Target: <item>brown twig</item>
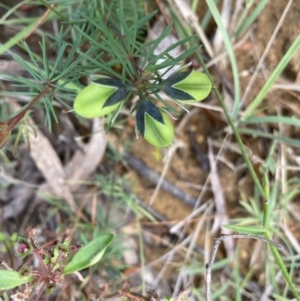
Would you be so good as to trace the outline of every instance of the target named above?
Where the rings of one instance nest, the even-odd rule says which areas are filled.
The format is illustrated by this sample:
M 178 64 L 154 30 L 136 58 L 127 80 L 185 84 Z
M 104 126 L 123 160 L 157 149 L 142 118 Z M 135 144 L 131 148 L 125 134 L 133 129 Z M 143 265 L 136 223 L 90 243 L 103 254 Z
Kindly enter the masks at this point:
M 243 238 L 249 239 L 253 239 L 257 240 L 270 244 L 274 245 L 279 251 L 284 251 L 284 250 L 283 246 L 265 238 L 260 236 L 255 236 L 243 234 L 223 234 L 218 237 L 214 239 L 214 243 L 210 258 L 210 261 L 205 265 L 206 271 L 206 301 L 211 301 L 211 269 L 216 256 L 217 251 L 220 244 L 223 240 L 228 238 L 231 239 L 236 239 L 234 238 L 241 239 L 245 239 Z
M 168 25 L 170 24 L 171 20 L 170 18 L 165 11 L 165 8 L 164 10 L 162 0 L 156 0 L 156 3 L 159 9 L 165 20 Z
M 158 183 L 160 179 L 160 175 L 156 172 L 148 167 L 144 162 L 138 159 L 131 155 L 126 154 L 124 158 L 129 166 L 135 170 L 141 175 L 146 178 L 153 183 L 156 184 Z M 180 188 L 169 181 L 165 179 L 162 180 L 161 187 L 162 189 L 179 199 L 188 205 L 192 207 L 194 207 L 197 201 L 197 199 L 180 189 Z
M 20 112 L 15 116 L 3 122 L 0 122 L 0 148 L 2 148 L 7 142 L 11 132 L 17 125 L 24 116 L 26 112 L 27 112 L 41 99 L 52 89 L 51 85 L 47 85 L 47 87 L 42 91 Z
M 51 11 L 55 6 L 55 4 L 51 4 L 50 6 L 40 18 L 35 25 L 24 38 L 25 41 L 29 36 L 31 36 L 34 31 L 42 24 L 47 17 Z

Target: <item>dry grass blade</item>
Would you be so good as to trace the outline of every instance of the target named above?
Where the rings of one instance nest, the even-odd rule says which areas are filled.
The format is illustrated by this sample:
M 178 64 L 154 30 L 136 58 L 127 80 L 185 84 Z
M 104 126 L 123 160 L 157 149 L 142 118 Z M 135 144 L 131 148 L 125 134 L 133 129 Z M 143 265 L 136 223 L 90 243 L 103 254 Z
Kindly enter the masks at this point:
M 186 23 L 191 25 L 201 40 L 207 52 L 212 59 L 214 56 L 214 52 L 212 47 L 205 33 L 202 28 L 199 24 L 198 18 L 185 1 L 179 0 L 174 0 L 176 6 L 180 12 Z
M 73 157 L 70 162 L 66 165 L 65 170 L 67 177 L 68 182 L 74 182 L 87 179 L 90 175 L 94 172 L 101 161 L 105 152 L 107 143 L 105 135 L 104 123 L 102 119 L 97 118 L 93 120 L 93 133 L 90 140 L 88 144 L 84 145 L 81 150 L 78 150 Z M 71 191 L 75 191 L 78 187 L 78 184 L 72 183 Z
M 232 0 L 224 0 L 222 7 L 221 16 L 223 24 L 226 29 L 228 29 L 229 25 L 229 22 L 231 15 Z M 214 49 L 215 52 L 218 53 L 222 50 L 223 42 L 223 38 L 222 34 L 218 28 L 217 30 L 214 39 L 213 43 Z
M 198 219 L 196 228 L 190 236 L 191 236 L 191 240 L 187 249 L 184 260 L 185 262 L 189 262 L 194 254 L 193 255 L 195 248 L 196 250 L 197 243 L 199 239 L 201 236 L 201 232 L 205 227 L 205 223 L 208 224 L 205 218 L 209 215 L 213 208 L 213 203 L 208 201 L 208 205 L 202 217 Z M 176 284 L 174 288 L 174 294 L 172 295 L 179 293 L 182 286 L 186 286 L 188 283 L 192 283 L 191 279 L 191 275 L 188 275 L 190 274 L 185 272 L 187 271 L 182 270 L 179 275 L 177 279 Z M 194 209 L 193 212 L 195 211 Z
M 165 177 L 170 166 L 173 155 L 175 152 L 177 148 L 181 148 L 182 146 L 182 144 L 176 141 L 171 147 L 168 152 L 167 157 L 166 155 L 164 167 L 157 184 L 154 192 L 151 197 L 150 201 L 149 202 L 149 206 L 153 206 L 153 204 L 157 196 Z
M 224 234 L 214 239 L 214 243 L 211 254 L 210 260 L 206 265 L 206 301 L 211 301 L 211 282 L 212 266 L 216 256 L 220 243 L 224 240 L 224 242 L 228 239 L 253 239 L 257 240 L 273 245 L 280 251 L 284 251 L 284 250 L 283 246 L 260 236 L 254 236 L 242 234 L 230 234 L 226 235 Z
M 260 70 L 262 69 L 263 65 L 271 47 L 272 46 L 275 39 L 290 8 L 293 1 L 294 0 L 289 0 L 281 17 L 269 41 L 267 46 L 264 51 L 264 52 L 261 57 L 251 78 L 249 83 L 248 84 L 244 94 L 241 100 L 241 105 L 244 103 L 250 93 L 256 79 Z
M 55 4 L 51 4 L 50 6 L 51 7 L 46 10 L 46 11 L 40 18 L 35 25 L 28 33 L 24 38 L 24 40 L 25 40 L 32 35 L 32 34 L 45 20 L 51 11 L 55 6 Z
M 29 131 L 28 134 L 30 141 L 30 155 L 39 170 L 47 181 L 51 190 L 56 196 L 65 200 L 68 204 L 73 212 L 76 212 L 77 207 L 72 194 L 69 187 L 66 182 L 66 174 L 63 167 L 61 162 L 56 152 L 49 141 L 41 131 L 36 127 L 34 132 Z M 21 108 L 19 105 L 11 100 L 17 110 Z M 35 125 L 34 124 L 33 120 L 29 119 L 31 124 Z M 34 102 L 33 100 L 31 104 Z
M 283 230 L 285 235 L 290 242 L 291 244 L 294 248 L 296 252 L 296 253 L 300 254 L 300 246 L 299 242 L 292 232 L 286 224 L 282 224 L 284 225 L 281 225 L 282 230 Z
M 104 127 L 103 120 L 97 118 L 93 120 L 93 134 L 88 144 L 82 145 L 82 148 L 76 152 L 72 158 L 63 169 L 65 177 L 64 183 L 68 183 L 68 193 L 75 192 L 79 187 L 79 182 L 84 180 L 88 178 L 94 172 L 101 161 L 103 157 L 106 147 L 107 143 L 105 137 L 105 132 Z M 48 182 L 42 185 L 41 184 L 39 191 L 43 193 L 48 193 L 52 190 L 51 183 Z
M 66 174 L 59 157 L 49 141 L 39 129 L 36 129 L 37 136 L 35 138 L 32 133 L 29 133 L 31 148 L 30 156 L 34 161 L 37 167 L 43 175 L 50 187 L 52 191 L 56 196 L 65 200 L 68 204 L 73 212 L 76 212 L 77 207 L 72 194 L 69 186 L 66 181 Z
M 213 226 L 211 231 L 214 232 L 221 227 L 223 223 L 228 223 L 228 218 L 226 210 L 226 205 L 225 198 L 223 193 L 223 189 L 220 182 L 217 171 L 216 161 L 213 155 L 212 149 L 212 145 L 210 139 L 208 139 L 208 143 L 209 151 L 208 156 L 210 163 L 211 169 L 210 178 L 212 190 L 214 197 L 216 209 L 216 215 Z M 224 242 L 227 253 L 229 257 L 233 255 L 234 251 L 234 244 L 232 239 L 229 239 Z M 224 234 L 228 234 L 231 232 L 227 229 L 223 229 Z

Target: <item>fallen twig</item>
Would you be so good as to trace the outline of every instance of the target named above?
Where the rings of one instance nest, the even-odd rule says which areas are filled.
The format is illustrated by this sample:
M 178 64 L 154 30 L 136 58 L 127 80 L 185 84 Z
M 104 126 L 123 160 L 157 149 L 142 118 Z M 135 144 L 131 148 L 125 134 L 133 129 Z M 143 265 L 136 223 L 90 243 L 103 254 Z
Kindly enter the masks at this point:
M 160 178 L 160 175 L 147 166 L 144 162 L 138 159 L 131 155 L 126 154 L 124 157 L 129 166 L 135 170 L 141 175 L 146 178 L 150 181 L 155 184 L 157 184 Z M 188 205 L 192 207 L 194 207 L 197 201 L 197 199 L 187 193 L 183 191 L 177 186 L 171 182 L 165 179 L 163 179 L 161 184 L 161 188 L 175 197 L 179 199 Z

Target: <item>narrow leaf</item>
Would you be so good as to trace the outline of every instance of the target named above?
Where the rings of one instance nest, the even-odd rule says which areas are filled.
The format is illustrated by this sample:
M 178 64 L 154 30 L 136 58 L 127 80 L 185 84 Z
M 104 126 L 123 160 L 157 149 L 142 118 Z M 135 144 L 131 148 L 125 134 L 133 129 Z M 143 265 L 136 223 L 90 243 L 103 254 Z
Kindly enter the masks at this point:
M 240 225 L 236 225 L 226 224 L 228 225 L 223 225 L 224 228 L 234 231 L 238 233 L 249 235 L 261 235 L 265 233 L 266 231 L 266 229 L 264 227 L 260 226 Z
M 11 289 L 19 286 L 26 283 L 30 282 L 32 279 L 32 277 L 30 276 L 23 276 L 18 273 L 18 272 L 11 270 L 0 270 L 0 291 Z
M 108 233 L 100 236 L 89 243 L 79 250 L 72 259 L 65 267 L 63 273 L 65 274 L 69 274 L 86 268 L 97 263 L 103 256 L 106 249 L 109 245 L 113 239 L 113 235 Z
M 267 81 L 255 98 L 247 108 L 245 112 L 244 111 L 243 119 L 245 119 L 253 114 L 254 112 L 264 99 L 267 94 L 274 83 L 283 71 L 284 69 L 290 61 L 300 46 L 300 35 L 298 35 L 298 36 L 285 54 L 279 63 L 276 67 Z
M 300 148 L 300 141 L 297 139 L 295 139 L 283 136 L 275 135 L 274 135 L 270 133 L 260 131 L 246 128 L 239 128 L 238 130 L 240 134 L 246 135 L 250 135 L 255 137 L 262 137 L 270 139 L 274 141 L 278 141 L 286 144 L 291 145 L 295 147 Z

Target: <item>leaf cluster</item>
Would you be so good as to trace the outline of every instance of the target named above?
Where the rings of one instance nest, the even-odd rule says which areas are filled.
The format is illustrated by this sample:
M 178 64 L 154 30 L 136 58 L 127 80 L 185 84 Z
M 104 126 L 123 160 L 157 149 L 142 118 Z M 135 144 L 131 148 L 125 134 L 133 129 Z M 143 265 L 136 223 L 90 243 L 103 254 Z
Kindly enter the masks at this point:
M 57 242 L 48 246 L 38 246 L 35 241 L 34 229 L 30 228 L 28 231 L 28 240 L 19 238 L 17 253 L 24 261 L 22 268 L 18 271 L 13 270 L 5 264 L 6 269 L 0 269 L 0 290 L 5 291 L 27 284 L 31 287 L 38 285 L 41 287 L 35 300 L 40 300 L 41 295 L 45 291 L 51 292 L 51 289 L 57 284 L 63 284 L 63 276 L 80 271 L 93 265 L 99 262 L 103 256 L 107 248 L 113 240 L 113 235 L 109 233 L 103 234 L 91 241 L 81 248 L 76 245 L 70 245 L 70 239 L 66 237 L 63 241 Z M 35 268 L 30 265 L 28 259 L 32 255 L 39 263 L 39 267 Z M 73 257 L 67 256 L 71 253 L 73 253 L 77 251 Z M 29 293 L 27 289 L 24 294 Z
M 111 115 L 108 125 L 108 130 L 120 112 L 121 108 L 133 94 L 137 95 L 141 101 L 154 102 L 150 97 L 152 93 L 163 105 L 163 111 L 177 113 L 173 106 L 163 99 L 158 92 L 161 91 L 162 69 L 169 68 L 179 64 L 198 50 L 199 45 L 194 36 L 187 37 L 171 46 L 159 54 L 155 54 L 156 47 L 171 33 L 172 24 L 168 25 L 158 38 L 150 41 L 146 41 L 146 32 L 149 21 L 155 16 L 156 10 L 146 14 L 144 2 L 140 1 L 129 0 L 97 1 L 52 1 L 46 2 L 42 0 L 39 2 L 51 9 L 51 18 L 60 20 L 60 28 L 58 34 L 45 33 L 40 43 L 40 53 L 33 52 L 25 41 L 19 45 L 28 53 L 28 59 L 9 51 L 15 60 L 29 73 L 30 77 L 23 77 L 13 78 L 8 76 L 4 78 L 13 82 L 17 91 L 9 94 L 18 95 L 20 88 L 28 98 L 35 97 L 42 93 L 46 87 L 50 87 L 50 92 L 43 96 L 41 103 L 44 110 L 48 127 L 51 131 L 53 119 L 58 123 L 56 105 L 69 111 L 72 107 L 72 102 L 78 92 L 83 88 L 82 80 L 91 76 L 97 77 L 97 75 L 105 76 L 119 81 L 120 85 L 126 83 L 126 96 L 116 111 Z M 173 57 L 169 54 L 174 48 L 189 44 L 189 49 L 177 57 Z M 132 108 L 132 112 L 139 107 L 140 103 Z M 179 104 L 175 98 L 174 101 Z

